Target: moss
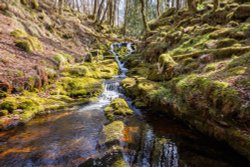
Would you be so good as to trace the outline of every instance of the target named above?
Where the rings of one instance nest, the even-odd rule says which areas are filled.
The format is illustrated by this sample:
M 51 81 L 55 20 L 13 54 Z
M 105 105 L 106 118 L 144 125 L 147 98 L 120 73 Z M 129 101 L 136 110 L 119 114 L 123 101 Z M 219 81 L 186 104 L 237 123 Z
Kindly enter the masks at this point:
M 17 110 L 17 106 L 18 106 L 15 98 L 9 97 L 5 99 L 4 99 L 0 105 L 0 109 L 2 110 L 6 110 L 10 112 L 10 113 L 14 111 L 16 108 Z
M 111 142 L 118 141 L 116 140 L 121 140 L 122 136 L 123 138 L 124 123 L 121 121 L 115 121 L 105 126 L 103 130 L 106 138 L 105 141 L 106 143 Z
M 18 38 L 25 37 L 29 35 L 24 31 L 20 29 L 17 29 L 13 31 L 12 30 L 11 34 L 13 37 Z
M 234 39 L 226 38 L 224 39 L 223 39 L 217 42 L 217 48 L 229 47 L 235 44 L 236 43 L 238 42 Z
M 134 76 L 139 75 L 137 76 L 145 77 L 146 78 L 149 74 L 150 70 L 149 67 L 145 66 L 140 66 L 138 67 L 137 67 L 129 69 L 129 70 L 126 74 L 129 76 Z
M 194 101 L 196 96 L 199 96 L 204 102 L 200 101 L 200 102 L 201 103 L 196 105 L 197 109 L 202 106 L 207 109 L 210 108 L 203 103 L 209 104 L 218 112 L 215 114 L 223 114 L 226 116 L 232 115 L 232 113 L 236 112 L 239 106 L 239 94 L 234 88 L 230 87 L 228 83 L 224 82 L 216 81 L 211 80 L 207 78 L 199 76 L 193 74 L 185 77 L 179 81 L 178 82 L 176 86 L 176 88 L 177 94 L 181 96 L 184 95 L 184 99 L 188 105 L 192 103 L 192 98 Z
M 67 66 L 67 67 L 63 69 L 63 73 L 62 73 L 64 76 L 85 77 L 97 78 L 102 79 L 109 79 L 118 74 L 118 66 L 116 62 L 112 60 L 105 60 L 97 63 L 85 63 L 77 65 Z
M 25 31 L 18 29 L 17 29 L 13 31 L 12 30 L 11 35 L 16 38 L 18 39 L 16 41 L 15 39 L 16 46 L 22 49 L 27 52 L 41 51 L 43 50 L 43 46 L 41 42 L 40 43 L 39 39 L 26 33 Z
M 247 67 L 239 66 L 237 67 L 235 67 L 228 70 L 228 72 L 229 72 L 235 75 L 241 75 L 245 73 L 246 73 L 247 69 Z
M 205 68 L 205 72 L 208 72 L 216 70 L 216 64 L 212 63 L 211 64 L 207 64 Z
M 56 62 L 59 67 L 65 65 L 69 63 L 73 63 L 74 59 L 75 58 L 71 55 L 63 53 L 57 53 L 52 59 Z
M 93 78 L 86 78 L 88 77 L 80 78 L 75 78 L 65 77 L 63 78 L 62 78 L 60 83 L 58 84 L 61 84 L 63 89 L 66 94 L 67 95 L 71 97 L 82 97 L 97 96 L 101 93 L 103 89 L 101 81 Z
M 136 82 L 135 78 L 125 78 L 121 83 L 121 85 L 125 88 L 127 88 L 132 87 L 136 85 Z
M 165 70 L 174 68 L 177 64 L 169 54 L 162 54 L 159 58 L 159 60 L 158 60 L 160 64 L 162 69 Z
M 16 40 L 15 42 L 17 47 L 18 47 L 29 53 L 33 52 L 33 49 L 29 41 L 25 40 Z
M 116 98 L 118 99 L 113 100 L 110 105 L 105 108 L 104 110 L 105 114 L 109 120 L 113 120 L 115 116 L 124 116 L 133 114 L 133 110 L 130 109 L 127 103 L 124 99 L 120 98 Z
M 9 114 L 9 111 L 7 110 L 0 110 L 0 117 L 3 116 L 5 116 Z

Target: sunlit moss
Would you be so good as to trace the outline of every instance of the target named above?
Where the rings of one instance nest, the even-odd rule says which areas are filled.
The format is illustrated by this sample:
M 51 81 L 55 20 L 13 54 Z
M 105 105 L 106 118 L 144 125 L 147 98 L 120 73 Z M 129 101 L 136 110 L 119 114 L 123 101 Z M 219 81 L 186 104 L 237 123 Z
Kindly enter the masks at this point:
M 65 65 L 69 63 L 73 63 L 74 59 L 75 58 L 71 55 L 63 53 L 57 53 L 52 59 L 57 63 L 59 67 Z
M 111 104 L 104 109 L 105 114 L 109 120 L 113 120 L 115 116 L 124 116 L 133 114 L 133 110 L 130 109 L 127 103 L 124 99 L 120 98 L 117 98 L 111 102 Z
M 43 51 L 43 46 L 41 42 L 40 43 L 39 39 L 26 33 L 25 31 L 18 29 L 17 29 L 12 32 L 11 31 L 11 35 L 15 37 L 16 38 L 18 39 L 16 41 L 15 39 L 16 46 L 22 49 L 27 52 L 42 51 Z
M 111 123 L 103 127 L 105 128 L 103 130 L 106 138 L 105 142 L 106 140 L 106 143 L 115 141 L 119 140 L 123 137 L 124 123 L 121 121 L 115 121 Z

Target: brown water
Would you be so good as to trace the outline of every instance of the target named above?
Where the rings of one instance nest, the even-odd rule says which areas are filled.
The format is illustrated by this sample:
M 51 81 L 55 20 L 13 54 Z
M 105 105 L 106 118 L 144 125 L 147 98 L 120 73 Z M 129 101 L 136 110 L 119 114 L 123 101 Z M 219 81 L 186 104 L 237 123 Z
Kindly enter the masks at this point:
M 109 104 L 112 99 L 119 97 L 125 97 L 136 114 L 125 121 L 124 138 L 120 141 L 123 147 L 122 152 L 124 158 L 128 166 L 149 167 L 149 166 L 158 167 L 245 167 L 250 166 L 248 161 L 241 157 L 231 149 L 223 144 L 218 143 L 191 130 L 178 121 L 171 119 L 165 115 L 157 114 L 151 114 L 148 112 L 139 110 L 131 105 L 131 101 L 122 94 L 119 86 L 119 82 L 125 75 L 106 81 L 104 92 L 96 102 L 87 104 L 77 109 L 62 111 L 45 116 L 40 116 L 34 119 L 24 126 L 5 132 L 0 132 L 0 167 L 34 167 L 41 166 L 45 167 L 84 166 L 109 166 L 109 161 L 113 156 L 107 156 L 105 151 L 98 146 L 101 131 L 104 125 L 107 121 L 103 112 L 104 107 Z

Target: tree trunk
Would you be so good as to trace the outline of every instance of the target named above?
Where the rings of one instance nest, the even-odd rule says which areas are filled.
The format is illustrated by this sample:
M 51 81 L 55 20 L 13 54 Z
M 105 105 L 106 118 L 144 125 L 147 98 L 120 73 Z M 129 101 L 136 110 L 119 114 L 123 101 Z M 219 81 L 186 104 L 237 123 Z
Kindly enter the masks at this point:
M 180 9 L 180 0 L 176 0 L 176 6 L 177 10 Z
M 218 9 L 219 5 L 219 0 L 213 0 L 214 6 L 213 10 L 216 11 Z
M 59 0 L 59 14 L 62 14 L 63 12 L 64 4 L 64 0 Z
M 127 29 L 127 23 L 128 19 L 127 21 L 128 18 L 127 18 L 129 6 L 129 0 L 126 0 L 125 12 L 124 19 L 124 24 L 123 31 L 123 35 L 126 35 Z
M 196 6 L 194 3 L 194 0 L 188 0 L 188 5 L 189 11 L 194 12 L 196 12 L 197 11 Z
M 144 0 L 140 0 L 141 4 L 141 13 L 144 27 L 144 29 L 146 33 L 150 31 L 149 27 L 147 23 L 145 9 L 145 5 Z
M 157 0 L 157 15 L 160 16 L 160 0 Z
M 112 18 L 111 26 L 114 27 L 115 23 L 116 15 L 117 5 L 117 1 L 114 1 L 113 7 L 113 11 Z M 119 10 L 119 9 L 118 8 L 118 10 Z
M 99 23 L 100 24 L 102 24 L 104 20 L 107 13 L 107 12 L 112 0 L 108 0 L 103 14 L 101 19 Z
M 104 2 L 104 0 L 101 0 L 101 2 L 98 9 L 95 21 L 95 23 L 98 23 L 101 19 L 102 10 Z
M 97 9 L 98 3 L 100 1 L 96 0 L 94 2 L 94 6 L 92 16 L 93 14 L 93 20 L 97 19 L 96 18 Z

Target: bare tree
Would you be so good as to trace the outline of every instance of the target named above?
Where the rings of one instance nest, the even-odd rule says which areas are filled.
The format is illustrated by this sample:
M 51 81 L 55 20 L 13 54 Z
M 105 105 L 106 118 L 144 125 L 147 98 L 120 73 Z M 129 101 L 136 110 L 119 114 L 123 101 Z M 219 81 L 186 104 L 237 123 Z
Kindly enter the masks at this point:
M 141 12 L 144 28 L 144 29 L 146 33 L 150 31 L 150 29 L 147 23 L 145 8 L 145 4 L 144 0 L 140 0 L 141 4 Z

